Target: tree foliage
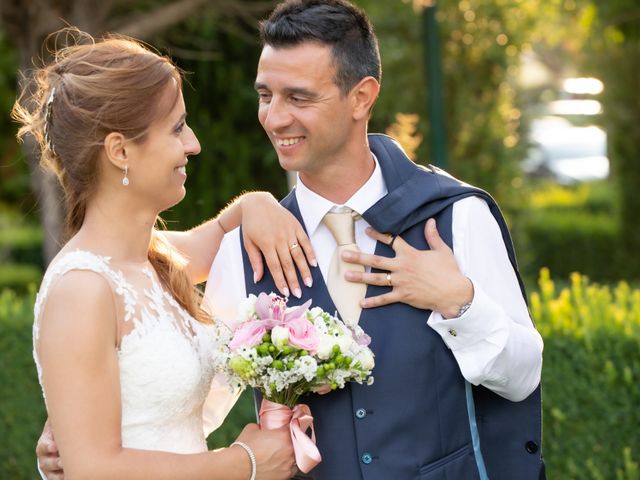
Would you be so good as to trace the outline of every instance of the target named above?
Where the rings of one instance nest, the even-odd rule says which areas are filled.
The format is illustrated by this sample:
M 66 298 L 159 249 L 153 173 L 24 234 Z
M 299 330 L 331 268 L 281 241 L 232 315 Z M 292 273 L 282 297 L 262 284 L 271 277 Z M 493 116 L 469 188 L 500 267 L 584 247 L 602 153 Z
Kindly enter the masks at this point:
M 640 223 L 637 218 L 637 213 L 640 209 L 640 197 L 637 192 L 640 187 L 640 163 L 637 156 L 640 151 L 640 98 L 637 91 L 640 80 L 640 6 L 636 0 L 619 0 L 613 1 L 593 0 L 584 11 L 583 21 L 593 32 L 586 43 L 590 54 L 587 59 L 587 66 L 604 81 L 605 89 L 603 98 L 605 127 L 608 133 L 608 151 L 615 178 L 620 188 L 621 221 L 622 235 L 621 241 L 622 253 L 627 260 L 625 274 L 630 277 L 640 278 L 640 258 L 637 253 L 640 249 Z
M 448 171 L 491 192 L 510 213 L 522 203 L 525 183 L 517 167 L 526 150 L 526 104 L 530 99 L 522 94 L 516 81 L 521 53 L 535 51 L 552 70 L 560 72 L 570 63 L 606 80 L 605 109 L 614 171 L 626 186 L 623 212 L 628 251 L 634 251 L 640 236 L 630 219 L 638 208 L 633 192 L 639 180 L 634 156 L 638 149 L 638 97 L 633 90 L 638 77 L 637 10 L 633 0 L 602 1 L 598 0 L 441 0 L 436 3 L 444 82 L 446 141 L 449 152 Z M 245 189 L 264 188 L 280 195 L 287 189 L 275 155 L 257 121 L 253 83 L 258 55 L 257 20 L 268 12 L 275 1 L 228 0 L 217 2 L 203 0 L 71 1 L 46 1 L 41 13 L 27 9 L 28 2 L 6 0 L 2 6 L 3 30 L 0 34 L 0 71 L 9 72 L 0 79 L 0 104 L 7 113 L 12 101 L 15 78 L 11 64 L 22 65 L 41 50 L 38 39 L 53 28 L 52 13 L 90 31 L 109 29 L 140 36 L 173 57 L 186 71 L 193 88 L 186 86 L 185 95 L 191 123 L 203 144 L 203 153 L 190 161 L 187 199 L 165 215 L 175 227 L 188 227 L 215 213 L 229 199 Z M 426 85 L 423 62 L 425 51 L 421 4 L 432 3 L 416 0 L 356 0 L 370 15 L 379 37 L 383 64 L 383 86 L 370 125 L 371 132 L 403 127 L 413 130 L 405 135 L 420 164 L 431 162 L 428 142 L 419 140 L 428 138 L 430 123 L 425 102 L 430 87 Z M 11 203 L 19 201 L 27 211 L 37 204 L 47 228 L 48 209 L 61 205 L 47 200 L 38 171 L 31 160 L 31 181 L 22 162 L 16 161 L 16 147 L 5 115 L 1 137 L 3 186 L 0 197 Z M 38 201 L 27 194 L 30 183 L 34 187 Z M 396 121 L 411 118 L 410 124 Z M 54 239 L 49 232 L 44 239 Z
M 268 190 L 279 196 L 286 194 L 286 177 L 279 166 L 276 154 L 257 120 L 257 95 L 253 87 L 260 50 L 255 21 L 249 24 L 237 18 L 223 18 L 213 10 L 170 30 L 157 39 L 157 43 L 169 53 L 177 53 L 174 57 L 182 69 L 193 74 L 188 74 L 184 93 L 190 123 L 202 145 L 202 153 L 191 159 L 188 167 L 187 196 L 181 203 L 162 215 L 171 226 L 190 227 L 213 215 L 231 199 L 243 191 L 259 189 Z M 232 22 L 235 27 L 231 30 L 221 27 Z
M 46 44 L 49 34 L 67 25 L 72 25 L 97 37 L 111 31 L 145 40 L 204 11 L 212 10 L 217 12 L 242 14 L 246 20 L 256 13 L 267 11 L 272 3 L 235 0 L 214 1 L 210 0 L 165 0 L 157 1 L 143 0 L 133 3 L 120 0 L 43 0 L 36 5 L 19 0 L 3 0 L 0 11 L 0 25 L 12 41 L 18 54 L 17 67 L 24 73 L 33 68 L 34 60 L 39 59 L 46 61 L 50 59 L 51 53 Z M 53 175 L 40 169 L 37 153 L 33 139 L 27 136 L 23 149 L 31 175 L 31 184 L 38 197 L 40 216 L 44 231 L 44 251 L 45 263 L 49 262 L 60 248 L 62 237 L 64 212 L 61 192 Z

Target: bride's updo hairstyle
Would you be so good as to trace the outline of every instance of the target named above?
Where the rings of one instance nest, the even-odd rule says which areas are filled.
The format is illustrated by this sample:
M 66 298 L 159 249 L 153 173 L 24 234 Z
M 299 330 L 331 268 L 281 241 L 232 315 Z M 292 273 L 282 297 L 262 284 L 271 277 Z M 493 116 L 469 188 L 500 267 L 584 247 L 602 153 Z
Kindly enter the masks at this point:
M 83 224 L 87 203 L 94 193 L 97 185 L 99 166 L 99 156 L 105 137 L 112 132 L 120 132 L 128 139 L 141 143 L 145 141 L 150 126 L 154 120 L 168 113 L 178 100 L 182 84 L 181 72 L 169 59 L 159 55 L 133 39 L 116 36 L 95 40 L 89 35 L 71 27 L 53 34 L 54 43 L 64 40 L 65 47 L 54 50 L 53 61 L 36 70 L 13 107 L 12 115 L 21 125 L 17 135 L 20 140 L 27 134 L 33 135 L 39 147 L 41 166 L 55 173 L 64 191 L 66 210 L 66 235 L 71 238 Z M 209 323 L 210 319 L 200 307 L 200 292 L 193 287 L 184 269 L 185 259 L 154 228 L 148 256 L 163 283 L 187 311 L 198 320 Z M 175 86 L 175 98 L 172 104 L 160 101 L 164 92 L 173 82 Z

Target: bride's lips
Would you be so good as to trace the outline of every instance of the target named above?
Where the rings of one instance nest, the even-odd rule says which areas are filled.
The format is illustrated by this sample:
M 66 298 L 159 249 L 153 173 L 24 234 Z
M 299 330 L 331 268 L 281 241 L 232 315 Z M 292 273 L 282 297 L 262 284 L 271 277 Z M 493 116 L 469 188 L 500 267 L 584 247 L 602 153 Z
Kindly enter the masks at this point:
M 187 176 L 186 171 L 186 165 L 187 165 L 186 163 L 174 169 L 177 173 L 178 173 L 185 176 L 185 177 Z

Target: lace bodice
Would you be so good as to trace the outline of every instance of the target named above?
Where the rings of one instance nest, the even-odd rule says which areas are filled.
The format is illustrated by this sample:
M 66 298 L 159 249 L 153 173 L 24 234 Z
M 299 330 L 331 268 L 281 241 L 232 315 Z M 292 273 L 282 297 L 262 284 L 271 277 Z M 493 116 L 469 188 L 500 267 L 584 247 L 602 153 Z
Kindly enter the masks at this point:
M 212 380 L 222 364 L 229 333 L 224 326 L 206 325 L 192 318 L 163 287 L 150 266 L 125 264 L 114 267 L 109 257 L 102 257 L 86 251 L 77 250 L 63 255 L 50 266 L 45 275 L 35 303 L 35 318 L 33 330 L 35 361 L 42 386 L 42 371 L 38 357 L 38 347 L 40 319 L 50 287 L 59 278 L 71 270 L 88 270 L 99 274 L 106 279 L 113 290 L 118 314 L 118 355 L 122 408 L 122 437 L 123 447 L 186 453 L 194 453 L 206 450 L 205 434 L 216 425 L 203 426 L 203 405 L 212 388 Z M 227 410 L 235 399 L 235 394 L 215 384 L 214 389 Z

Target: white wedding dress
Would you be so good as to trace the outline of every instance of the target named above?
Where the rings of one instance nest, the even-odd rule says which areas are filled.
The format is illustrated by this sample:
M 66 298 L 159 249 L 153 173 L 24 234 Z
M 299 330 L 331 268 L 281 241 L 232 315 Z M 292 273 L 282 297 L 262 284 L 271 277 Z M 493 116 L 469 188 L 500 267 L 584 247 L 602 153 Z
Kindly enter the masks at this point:
M 45 305 L 48 291 L 53 283 L 63 275 L 72 270 L 88 270 L 101 275 L 112 287 L 118 320 L 118 355 L 122 408 L 122 447 L 182 453 L 197 453 L 207 450 L 206 436 L 219 425 L 235 402 L 239 393 L 230 389 L 220 373 L 229 336 L 229 330 L 223 325 L 206 325 L 192 318 L 163 287 L 150 265 L 120 263 L 117 267 L 109 257 L 102 257 L 86 251 L 77 250 L 65 254 L 54 261 L 45 274 L 35 303 L 33 336 L 34 340 L 34 357 L 42 386 L 42 371 L 38 357 L 40 315 Z

